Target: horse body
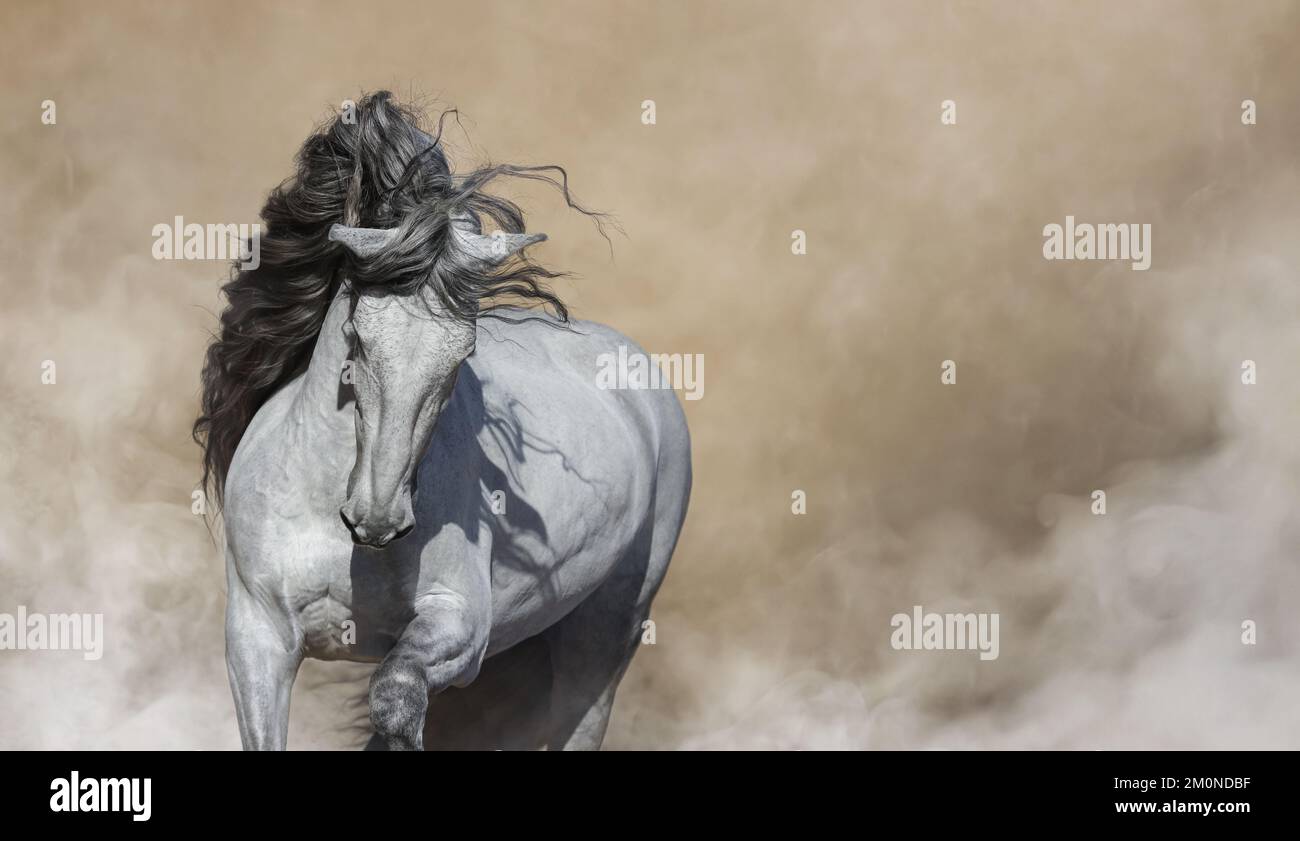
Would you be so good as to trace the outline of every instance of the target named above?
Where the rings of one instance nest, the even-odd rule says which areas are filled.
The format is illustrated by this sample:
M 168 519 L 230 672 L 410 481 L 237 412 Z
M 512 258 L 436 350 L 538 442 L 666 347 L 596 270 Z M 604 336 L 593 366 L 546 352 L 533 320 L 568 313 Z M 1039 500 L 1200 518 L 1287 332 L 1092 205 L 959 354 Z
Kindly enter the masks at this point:
M 245 747 L 284 747 L 290 685 L 302 657 L 379 662 L 369 694 L 379 739 L 393 748 L 419 748 L 429 693 L 472 682 L 484 659 L 540 634 L 548 643 L 554 665 L 551 747 L 597 747 L 603 737 L 615 689 L 638 643 L 642 624 L 664 576 L 685 515 L 691 479 L 688 432 L 675 394 L 657 390 L 600 390 L 595 383 L 596 356 L 635 344 L 609 328 L 581 321 L 563 327 L 543 316 L 519 322 L 479 319 L 472 353 L 463 361 L 413 477 L 415 525 L 409 535 L 382 549 L 357 544 L 339 513 L 358 454 L 358 421 L 349 388 L 339 380 L 350 350 L 343 328 L 348 318 L 347 294 L 339 294 L 326 315 L 309 368 L 264 403 L 242 438 L 227 477 L 225 506 L 230 604 L 227 621 L 228 659 Z

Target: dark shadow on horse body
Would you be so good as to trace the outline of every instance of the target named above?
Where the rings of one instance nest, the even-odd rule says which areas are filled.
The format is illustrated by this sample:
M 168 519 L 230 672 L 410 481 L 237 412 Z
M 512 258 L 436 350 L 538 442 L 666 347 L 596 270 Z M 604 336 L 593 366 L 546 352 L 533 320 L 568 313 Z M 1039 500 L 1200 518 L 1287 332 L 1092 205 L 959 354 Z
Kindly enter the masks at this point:
M 426 750 L 536 749 L 545 745 L 548 727 L 552 674 L 549 646 L 538 634 L 486 659 L 476 680 L 465 688 L 451 688 L 431 697 L 424 733 Z M 493 415 L 484 405 L 481 380 L 471 357 L 461 369 L 452 399 L 476 422 L 473 430 L 481 488 L 479 505 L 457 524 L 471 541 L 478 541 L 481 524 L 491 524 L 493 574 L 500 564 L 533 577 L 544 600 L 559 600 L 548 571 L 537 567 L 519 545 L 521 535 L 545 542 L 549 534 L 541 512 L 528 502 L 527 490 L 517 472 L 508 475 L 484 455 L 478 438 L 485 428 L 503 452 L 510 453 L 510 464 L 524 463 L 531 451 L 559 457 L 566 470 L 589 485 L 558 446 L 525 426 L 526 406 L 512 398 L 505 413 Z M 412 604 L 417 594 L 421 547 L 413 544 L 385 551 L 356 546 L 351 555 L 352 607 L 357 626 L 359 652 L 379 660 L 393 647 L 400 632 L 377 632 L 371 618 L 383 616 L 396 604 Z M 493 512 L 490 496 L 495 489 L 508 491 L 504 513 Z M 429 538 L 449 523 L 422 523 L 419 532 Z M 387 575 L 379 576 L 370 573 L 376 563 L 387 565 Z M 340 401 L 350 401 L 350 386 L 340 386 Z M 370 747 L 382 749 L 373 739 Z
M 474 682 L 465 688 L 451 688 L 431 697 L 424 732 L 425 750 L 536 750 L 546 745 L 550 724 L 550 699 L 552 688 L 552 672 L 549 646 L 541 636 L 534 636 L 488 659 Z

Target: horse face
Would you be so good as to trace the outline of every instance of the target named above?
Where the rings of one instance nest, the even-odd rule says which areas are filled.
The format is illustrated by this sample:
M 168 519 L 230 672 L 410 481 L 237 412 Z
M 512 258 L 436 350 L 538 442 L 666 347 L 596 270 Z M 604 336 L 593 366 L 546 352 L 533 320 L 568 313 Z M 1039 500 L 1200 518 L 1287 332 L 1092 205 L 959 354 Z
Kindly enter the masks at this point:
M 410 483 L 427 446 L 438 416 L 451 394 L 459 366 L 474 349 L 476 326 L 448 317 L 428 287 L 420 286 L 416 292 L 403 294 L 368 291 L 360 295 L 348 328 L 353 342 L 356 403 L 357 458 L 349 478 L 347 499 L 339 514 L 358 543 L 379 548 L 409 532 L 414 525 Z M 527 246 L 545 239 L 545 235 L 498 231 L 483 236 L 478 218 L 469 213 L 451 215 L 445 250 L 439 258 L 448 271 L 489 273 Z M 334 224 L 328 235 L 365 261 L 373 258 L 395 243 L 400 229 L 373 229 Z
M 413 294 L 364 294 L 359 297 L 347 330 L 353 335 L 353 383 L 356 395 L 355 410 L 357 457 L 348 481 L 347 498 L 339 513 L 356 543 L 380 548 L 413 529 L 412 478 L 431 437 L 437 419 L 452 392 L 459 366 L 474 349 L 475 327 L 443 314 L 431 292 L 423 289 Z

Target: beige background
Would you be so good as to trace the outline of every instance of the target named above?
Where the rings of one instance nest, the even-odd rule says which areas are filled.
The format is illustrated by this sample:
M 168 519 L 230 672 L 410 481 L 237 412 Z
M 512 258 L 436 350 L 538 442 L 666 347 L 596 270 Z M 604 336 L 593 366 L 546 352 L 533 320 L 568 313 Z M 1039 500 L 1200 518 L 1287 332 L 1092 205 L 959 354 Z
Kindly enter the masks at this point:
M 7 3 L 0 7 L 0 132 L 0 610 L 104 612 L 108 650 L 98 663 L 71 653 L 0 652 L 0 747 L 230 747 L 238 745 L 222 656 L 223 565 L 190 500 L 199 454 L 189 439 L 205 333 L 214 327 L 221 264 L 153 261 L 150 230 L 159 221 L 250 222 L 312 126 L 345 99 L 378 88 L 463 112 L 450 146 L 456 160 L 564 164 L 582 200 L 617 215 L 627 233 L 609 250 L 590 224 L 543 191 L 520 191 L 546 262 L 579 275 L 559 286 L 580 316 L 615 324 L 653 351 L 705 354 L 705 399 L 688 404 L 697 478 L 688 526 L 655 611 L 659 644 L 640 653 L 619 694 L 609 747 L 1300 747 L 1300 587 L 1297 168 L 1300 122 L 1299 8 L 1293 3 L 564 3 Z M 1001 613 L 1001 658 L 890 650 L 888 617 L 912 607 Z M 1152 223 L 1153 269 L 1142 274 L 1121 263 L 1048 263 L 1041 258 L 1042 226 L 1071 214 L 1083 221 Z M 349 744 L 348 670 L 313 666 L 296 687 L 291 747 Z M 958 385 L 939 385 L 941 360 L 958 361 Z M 941 100 L 957 101 L 958 126 L 939 125 Z M 1242 99 L 1257 100 L 1259 125 L 1241 125 Z M 1087 508 L 1095 487 L 1110 495 L 1104 518 Z M 808 231 L 808 255 L 789 253 L 794 228 Z M 641 100 L 657 101 L 658 125 L 640 124 Z M 1243 359 L 1258 363 L 1258 386 L 1239 383 Z M 791 515 L 790 492 L 807 491 L 808 515 Z M 57 101 L 57 126 L 40 124 L 43 99 Z M 1258 645 L 1240 644 L 1245 619 L 1258 622 Z M 57 385 L 39 383 L 45 359 L 57 361 Z

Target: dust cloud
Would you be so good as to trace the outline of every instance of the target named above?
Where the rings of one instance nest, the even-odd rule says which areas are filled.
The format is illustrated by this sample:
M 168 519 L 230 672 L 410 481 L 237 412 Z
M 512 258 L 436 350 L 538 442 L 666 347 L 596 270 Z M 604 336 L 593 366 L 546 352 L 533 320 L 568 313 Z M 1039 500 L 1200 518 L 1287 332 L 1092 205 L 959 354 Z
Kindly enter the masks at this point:
M 192 506 L 199 452 L 189 439 L 203 348 L 220 306 L 221 263 L 153 260 L 151 228 L 162 221 L 250 222 L 309 130 L 343 100 L 377 88 L 462 115 L 450 147 L 454 160 L 564 164 L 581 199 L 617 216 L 628 236 L 607 244 L 546 192 L 520 192 L 546 263 L 576 273 L 558 286 L 579 316 L 616 325 L 653 352 L 705 354 L 710 374 L 703 400 L 688 402 L 696 478 L 688 524 L 655 612 L 657 645 L 641 650 L 620 691 L 607 748 L 1299 747 L 1300 430 L 1297 139 L 1300 135 L 1299 13 L 1293 4 L 1108 2 L 1090 4 L 696 3 L 435 3 L 153 4 L 5 3 L 0 160 L 0 611 L 103 612 L 106 653 L 93 663 L 72 652 L 0 651 L 0 748 L 237 748 L 223 657 L 224 560 Z M 355 742 L 347 699 L 366 670 L 308 665 L 295 690 L 290 747 L 323 749 Z M 1001 656 L 892 650 L 890 618 L 917 605 L 929 611 L 999 613 Z M 1070 215 L 1082 221 L 1152 224 L 1152 264 L 1044 261 L 1042 227 Z M 1242 125 L 1242 99 L 1257 102 L 1258 124 Z M 793 230 L 807 232 L 807 254 L 790 253 Z M 939 383 L 944 360 L 957 363 L 957 384 Z M 956 125 L 940 124 L 942 101 L 956 103 Z M 792 491 L 807 493 L 807 514 L 791 513 Z M 656 101 L 656 124 L 640 122 L 643 100 Z M 42 101 L 56 102 L 57 123 L 42 125 Z M 1092 491 L 1106 491 L 1106 514 L 1092 514 Z M 1242 384 L 1242 361 L 1255 362 L 1257 384 Z M 1257 644 L 1242 644 L 1244 621 L 1255 622 Z M 55 362 L 56 384 L 41 383 L 46 360 Z

